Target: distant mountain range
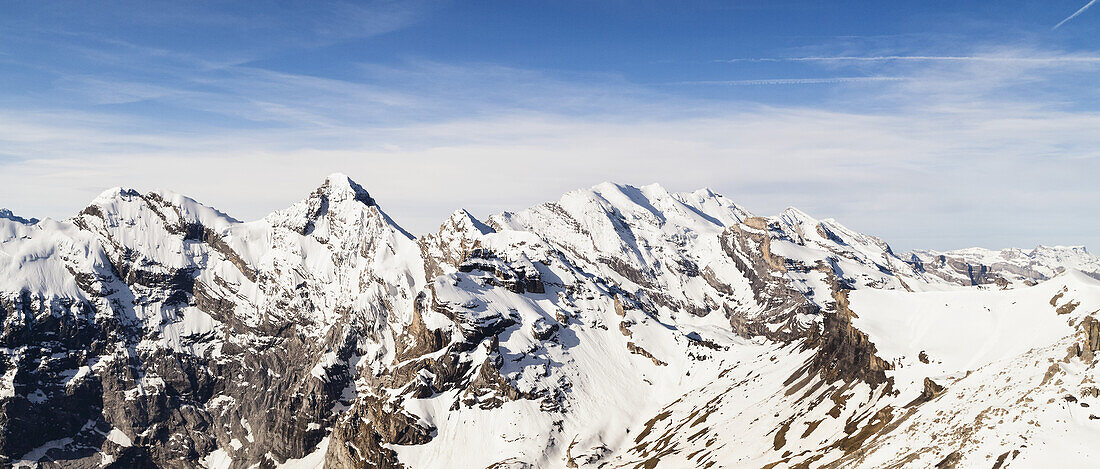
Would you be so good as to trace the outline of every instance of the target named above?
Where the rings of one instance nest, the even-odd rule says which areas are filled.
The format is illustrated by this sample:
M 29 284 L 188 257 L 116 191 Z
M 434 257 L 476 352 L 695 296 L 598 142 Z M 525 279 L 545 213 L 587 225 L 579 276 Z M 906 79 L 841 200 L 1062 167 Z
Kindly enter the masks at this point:
M 1082 247 L 895 253 L 885 241 L 791 209 L 764 218 L 709 190 L 673 194 L 660 187 L 605 184 L 565 194 L 559 201 L 480 219 L 459 209 L 433 233 L 416 237 L 401 228 L 359 184 L 334 173 L 306 198 L 258 221 L 242 222 L 179 193 L 108 189 L 71 220 L 25 219 L 0 209 L 0 463 L 20 467 L 218 467 L 527 468 L 1094 467 L 1100 459 L 1100 399 L 1095 353 L 1100 350 L 1100 261 Z

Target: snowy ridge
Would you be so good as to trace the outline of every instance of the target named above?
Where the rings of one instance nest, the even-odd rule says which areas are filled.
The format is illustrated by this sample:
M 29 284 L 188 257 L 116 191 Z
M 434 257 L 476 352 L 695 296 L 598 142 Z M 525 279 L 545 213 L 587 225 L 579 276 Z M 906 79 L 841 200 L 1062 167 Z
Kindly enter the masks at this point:
M 481 219 L 458 209 L 433 233 L 414 238 L 391 219 L 363 187 L 337 173 L 300 201 L 257 221 L 242 222 L 184 196 L 164 191 L 107 190 L 72 220 L 28 223 L 0 216 L 0 408 L 10 424 L 0 427 L 0 456 L 6 464 L 29 465 L 49 459 L 76 465 L 160 465 L 180 460 L 207 467 L 571 467 L 925 467 L 942 463 L 1004 467 L 1098 458 L 1087 442 L 1100 426 L 1089 411 L 1096 403 L 1095 352 L 1100 350 L 1100 282 L 1085 274 L 1096 262 L 1083 248 L 896 254 L 885 241 L 790 208 L 775 216 L 759 217 L 709 189 L 675 194 L 655 184 L 641 187 L 608 183 L 564 194 L 560 200 Z
M 912 261 L 930 274 L 951 281 L 967 285 L 976 284 L 996 283 L 1002 285 L 1014 285 L 1031 284 L 1051 278 L 1068 269 L 1074 269 L 1093 274 L 1100 274 L 1100 259 L 1090 254 L 1084 246 L 1039 246 L 1029 251 L 1016 248 L 1003 249 L 998 251 L 981 248 L 972 248 L 941 252 L 916 250 L 911 255 Z

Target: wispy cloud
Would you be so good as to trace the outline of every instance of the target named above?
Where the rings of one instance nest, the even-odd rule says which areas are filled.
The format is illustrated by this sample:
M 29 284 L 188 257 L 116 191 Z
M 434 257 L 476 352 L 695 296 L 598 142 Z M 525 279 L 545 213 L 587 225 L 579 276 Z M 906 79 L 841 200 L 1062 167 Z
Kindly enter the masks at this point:
M 1035 64 L 1079 63 L 1090 64 L 1100 64 L 1100 56 L 1080 55 L 1022 56 L 981 56 L 977 55 L 964 56 L 890 55 L 888 56 L 823 56 L 789 57 L 741 58 L 716 60 L 716 62 L 726 62 L 730 63 L 743 62 L 943 62 L 1012 63 Z
M 886 82 L 907 80 L 909 78 L 903 77 L 871 76 L 858 76 L 854 77 L 836 77 L 814 78 L 780 78 L 764 79 L 713 81 L 688 81 L 678 82 L 675 84 L 692 85 L 718 85 L 741 86 L 764 85 L 805 85 L 828 84 L 858 83 L 869 82 Z
M 318 8 L 329 8 L 315 26 L 316 32 L 323 38 L 332 40 L 353 37 L 371 37 L 395 31 L 417 22 L 435 2 L 428 0 L 378 0 L 369 2 L 352 2 L 346 1 L 317 3 Z
M 1078 16 L 1087 10 L 1099 0 L 1091 0 L 1083 6 L 1072 14 L 1054 26 L 1052 30 L 1058 29 L 1060 27 L 1064 24 Z

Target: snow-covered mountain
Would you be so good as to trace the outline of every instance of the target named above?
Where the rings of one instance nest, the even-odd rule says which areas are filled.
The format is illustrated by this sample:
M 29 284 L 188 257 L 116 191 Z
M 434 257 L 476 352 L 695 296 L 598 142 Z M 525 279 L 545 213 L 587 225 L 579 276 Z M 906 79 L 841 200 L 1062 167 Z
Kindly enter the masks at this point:
M 434 232 L 417 238 L 402 229 L 361 186 L 336 173 L 303 200 L 255 222 L 242 222 L 179 194 L 111 188 L 69 220 L 28 220 L 0 211 L 0 459 L 13 466 L 545 468 L 604 467 L 1033 467 L 1051 464 L 1084 468 L 1099 459 L 1095 352 L 1100 350 L 1100 261 L 1081 248 L 896 254 L 885 241 L 791 209 L 764 218 L 709 190 L 673 194 L 657 185 L 637 187 L 607 183 L 566 194 L 558 201 L 480 219 L 459 209 Z
M 972 248 L 942 252 L 919 250 L 911 253 L 910 261 L 928 273 L 949 281 L 966 285 L 975 285 L 992 283 L 1004 287 L 1008 285 L 1032 285 L 1049 279 L 1069 269 L 1075 269 L 1087 272 L 1100 272 L 1100 258 L 1091 255 L 1084 246 L 1039 246 L 1029 251 L 1013 248 L 998 251 L 981 248 Z

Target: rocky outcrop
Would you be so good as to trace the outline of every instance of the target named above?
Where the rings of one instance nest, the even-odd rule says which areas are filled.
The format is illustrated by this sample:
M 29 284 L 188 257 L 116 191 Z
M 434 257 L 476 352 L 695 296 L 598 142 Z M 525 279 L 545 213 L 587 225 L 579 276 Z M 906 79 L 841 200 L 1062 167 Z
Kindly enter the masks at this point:
M 720 237 L 721 246 L 725 253 L 750 282 L 755 299 L 766 313 L 760 320 L 746 321 L 736 312 L 731 314 L 731 326 L 738 330 L 743 330 L 743 335 L 771 335 L 771 329 L 762 327 L 764 323 L 786 321 L 795 314 L 816 312 L 817 306 L 811 302 L 798 290 L 792 286 L 784 275 L 786 264 L 784 260 L 770 252 L 770 236 L 767 231 L 768 225 L 764 219 L 750 218 L 746 224 L 751 230 L 743 228 L 739 225 L 725 230 Z
M 957 451 L 955 451 L 950 453 L 939 462 L 935 466 L 936 469 L 951 469 L 956 468 L 960 461 L 961 463 L 962 455 Z
M 396 452 L 386 445 L 414 445 L 427 443 L 432 437 L 434 429 L 420 424 L 417 418 L 401 410 L 401 401 L 391 402 L 371 397 L 365 397 L 358 400 L 355 405 L 341 416 L 333 429 L 325 459 L 326 467 L 354 468 L 396 469 L 406 467 L 398 461 Z
M 426 266 L 425 270 L 426 278 L 429 281 L 445 273 L 445 268 L 455 268 L 460 265 L 471 256 L 472 251 L 481 247 L 481 237 L 495 231 L 465 210 L 458 210 L 442 224 L 437 232 L 423 236 L 418 240 Z
M 1100 322 L 1094 316 L 1085 316 L 1077 327 L 1083 336 L 1083 340 L 1076 346 L 1077 356 L 1083 361 L 1090 364 L 1094 361 L 1096 352 L 1100 351 Z
M 846 381 L 859 380 L 873 385 L 882 384 L 887 381 L 885 371 L 892 369 L 892 365 L 876 356 L 877 349 L 866 334 L 852 326 L 851 319 L 855 313 L 850 310 L 848 304 L 848 291 L 844 290 L 836 292 L 836 312 L 825 314 L 820 333 L 812 333 L 806 343 L 817 348 L 811 366 L 829 381 L 842 380 Z
M 426 293 L 422 292 L 418 295 L 411 322 L 405 328 L 396 343 L 396 361 L 401 362 L 426 355 L 440 350 L 451 342 L 451 331 L 439 329 L 429 329 L 422 318 L 427 306 Z
M 643 348 L 631 341 L 628 341 L 626 346 L 629 351 L 634 354 L 640 355 L 651 360 L 655 365 L 660 366 L 665 366 L 668 364 L 663 361 L 659 359 L 654 356 L 649 352 Z
M 468 407 L 476 406 L 483 410 L 500 407 L 504 402 L 516 400 L 524 397 L 522 393 L 515 389 L 507 379 L 500 375 L 498 357 L 488 357 L 477 367 L 478 371 L 465 390 L 461 398 L 461 403 Z
M 929 378 L 925 377 L 923 384 L 924 384 L 923 390 L 919 398 L 920 402 L 926 402 L 933 399 L 944 391 L 944 387 Z
M 492 275 L 487 280 L 488 284 L 495 286 L 502 286 L 516 293 L 544 293 L 545 289 L 538 268 L 529 260 L 525 258 L 510 262 L 500 258 L 488 249 L 477 248 L 470 251 L 466 258 L 458 267 L 458 271 L 468 273 L 476 270 Z

